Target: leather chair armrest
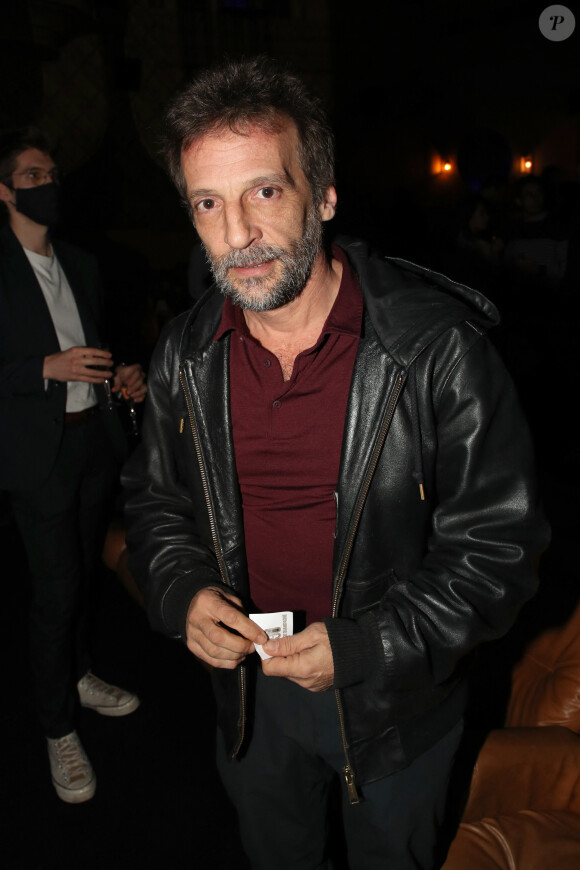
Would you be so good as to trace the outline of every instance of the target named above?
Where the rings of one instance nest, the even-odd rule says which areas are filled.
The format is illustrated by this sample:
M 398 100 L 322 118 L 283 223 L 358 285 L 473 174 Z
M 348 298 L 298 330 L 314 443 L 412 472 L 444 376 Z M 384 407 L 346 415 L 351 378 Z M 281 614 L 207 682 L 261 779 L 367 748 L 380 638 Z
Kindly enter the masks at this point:
M 545 631 L 532 642 L 513 670 L 510 700 L 505 723 L 509 727 L 561 725 L 580 733 L 580 606 L 577 606 L 565 624 Z
M 462 823 L 450 848 L 442 870 L 533 870 L 545 870 L 552 868 L 559 870 L 576 870 L 580 865 L 580 816 L 570 812 L 545 812 L 521 811 L 512 815 L 485 819 L 476 823 Z
M 469 795 L 462 822 L 476 822 L 485 818 L 493 818 L 522 811 L 571 811 L 580 814 L 580 737 L 561 725 L 541 728 L 510 728 L 491 731 L 479 754 L 473 773 Z

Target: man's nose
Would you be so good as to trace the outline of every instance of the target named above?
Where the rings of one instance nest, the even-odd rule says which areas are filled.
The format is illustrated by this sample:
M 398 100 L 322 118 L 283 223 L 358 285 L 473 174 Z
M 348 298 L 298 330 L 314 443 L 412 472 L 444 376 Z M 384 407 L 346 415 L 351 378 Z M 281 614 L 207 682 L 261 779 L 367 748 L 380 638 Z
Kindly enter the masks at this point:
M 226 206 L 224 209 L 225 221 L 225 241 L 228 246 L 233 249 L 244 249 L 248 247 L 253 243 L 261 238 L 261 232 L 254 222 L 252 218 L 251 212 L 240 203 L 235 203 Z

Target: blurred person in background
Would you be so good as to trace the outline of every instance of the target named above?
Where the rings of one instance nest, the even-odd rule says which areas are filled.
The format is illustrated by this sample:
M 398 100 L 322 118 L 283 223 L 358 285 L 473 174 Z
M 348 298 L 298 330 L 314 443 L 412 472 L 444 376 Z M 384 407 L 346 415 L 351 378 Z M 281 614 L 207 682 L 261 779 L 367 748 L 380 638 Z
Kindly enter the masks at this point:
M 30 653 L 38 718 L 47 743 L 52 781 L 58 796 L 68 803 L 81 803 L 93 797 L 97 779 L 75 728 L 79 705 L 111 717 L 127 715 L 138 707 L 139 700 L 135 694 L 104 682 L 93 674 L 89 635 L 91 590 L 100 559 L 106 521 L 126 446 L 125 437 L 110 400 L 111 393 L 124 389 L 127 397 L 141 403 L 148 391 L 140 364 L 114 367 L 111 352 L 105 348 L 99 275 L 95 259 L 74 246 L 54 240 L 50 230 L 59 220 L 59 178 L 48 137 L 40 130 L 29 128 L 5 133 L 0 139 L 0 198 L 9 220 L 0 233 L 0 489 L 7 491 L 11 510 L 25 546 L 32 585 L 30 620 Z

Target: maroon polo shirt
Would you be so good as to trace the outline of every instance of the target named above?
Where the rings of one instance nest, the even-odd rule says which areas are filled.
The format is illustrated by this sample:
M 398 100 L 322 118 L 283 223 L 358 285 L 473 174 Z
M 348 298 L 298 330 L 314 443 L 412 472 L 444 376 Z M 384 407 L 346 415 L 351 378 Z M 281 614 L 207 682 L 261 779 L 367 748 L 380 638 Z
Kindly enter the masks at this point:
M 361 289 L 342 249 L 335 247 L 332 254 L 344 266 L 338 295 L 315 345 L 297 355 L 291 379 L 285 382 L 277 357 L 251 337 L 241 309 L 226 300 L 215 341 L 231 331 L 230 358 L 231 410 L 236 463 L 242 497 L 245 538 L 252 601 L 259 611 L 306 611 L 306 624 L 331 616 L 332 567 L 336 509 L 335 501 L 346 407 L 355 357 L 361 330 L 363 306 Z

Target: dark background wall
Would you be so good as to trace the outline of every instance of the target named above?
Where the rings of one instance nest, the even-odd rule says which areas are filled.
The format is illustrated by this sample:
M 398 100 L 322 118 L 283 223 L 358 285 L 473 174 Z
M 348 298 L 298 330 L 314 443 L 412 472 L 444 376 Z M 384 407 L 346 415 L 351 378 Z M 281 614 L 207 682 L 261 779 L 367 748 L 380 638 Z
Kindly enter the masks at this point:
M 222 57 L 262 51 L 289 61 L 324 99 L 338 134 L 338 184 L 344 206 L 337 227 L 373 236 L 391 253 L 406 252 L 409 233 L 401 209 L 401 190 L 421 206 L 438 207 L 455 200 L 487 173 L 506 168 L 515 177 L 522 155 L 533 155 L 535 172 L 555 163 L 569 180 L 577 180 L 580 161 L 579 114 L 580 8 L 578 30 L 564 42 L 551 42 L 541 35 L 537 19 L 545 4 L 517 0 L 449 0 L 370 3 L 321 0 L 21 0 L 4 8 L 0 40 L 0 128 L 34 122 L 52 131 L 58 142 L 58 160 L 66 174 L 70 233 L 89 245 L 96 236 L 131 249 L 152 269 L 180 268 L 188 257 L 193 235 L 154 151 L 161 110 L 178 86 L 198 69 Z M 432 169 L 440 158 L 452 161 L 452 172 L 435 174 Z M 456 169 L 459 156 L 464 176 Z
M 500 307 L 505 327 L 496 336 L 517 383 L 544 457 L 568 456 L 574 442 L 564 410 L 578 367 L 573 349 L 578 319 L 580 204 L 580 5 L 569 2 L 579 24 L 571 37 L 558 43 L 544 38 L 537 23 L 546 3 L 523 0 L 412 0 L 378 3 L 362 0 L 39 0 L 21 0 L 4 8 L 0 33 L 0 129 L 35 122 L 55 136 L 57 159 L 64 173 L 65 218 L 58 232 L 96 253 L 103 271 L 113 347 L 117 338 L 126 355 L 146 362 L 164 321 L 188 305 L 187 268 L 196 237 L 156 152 L 163 108 L 179 86 L 204 67 L 223 58 L 263 52 L 288 62 L 324 101 L 337 134 L 339 211 L 331 229 L 365 237 L 385 252 L 431 266 L 486 292 Z M 457 246 L 465 202 L 493 179 L 500 179 L 489 208 L 496 209 L 500 235 L 518 216 L 513 194 L 525 157 L 532 158 L 532 172 L 552 179 L 568 244 L 568 271 L 561 286 L 533 282 Z M 555 451 L 553 433 L 537 395 L 539 388 L 555 397 L 565 445 Z M 546 358 L 559 372 L 555 394 Z M 444 160 L 450 163 L 450 172 L 440 171 Z

